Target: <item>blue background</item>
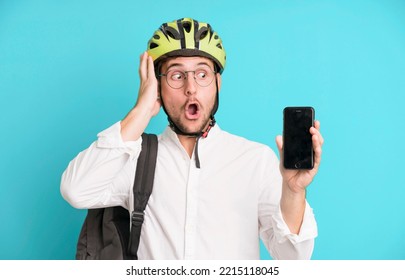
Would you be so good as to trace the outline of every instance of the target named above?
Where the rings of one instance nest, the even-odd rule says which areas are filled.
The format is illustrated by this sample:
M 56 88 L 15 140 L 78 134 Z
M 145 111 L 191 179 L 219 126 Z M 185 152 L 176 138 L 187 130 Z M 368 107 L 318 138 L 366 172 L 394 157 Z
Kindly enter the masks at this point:
M 145 49 L 148 40 L 161 23 L 184 17 L 192 17 L 210 23 L 223 39 L 228 62 L 224 75 L 217 120 L 223 129 L 266 144 L 275 149 L 274 137 L 282 132 L 282 110 L 287 105 L 312 105 L 316 110 L 316 118 L 320 120 L 325 141 L 323 159 L 319 174 L 308 190 L 308 199 L 315 212 L 319 228 L 313 259 L 405 259 L 405 182 L 404 178 L 405 24 L 405 1 L 217 1 L 188 2 L 158 1 L 50 1 L 0 0 L 0 222 L 0 259 L 74 259 L 76 241 L 86 210 L 75 210 L 63 200 L 59 191 L 60 178 L 69 161 L 96 139 L 96 134 L 124 117 L 135 102 L 139 85 L 138 72 L 139 56 Z M 168 124 L 162 110 L 146 131 L 158 133 Z M 270 258 L 263 249 L 262 258 Z

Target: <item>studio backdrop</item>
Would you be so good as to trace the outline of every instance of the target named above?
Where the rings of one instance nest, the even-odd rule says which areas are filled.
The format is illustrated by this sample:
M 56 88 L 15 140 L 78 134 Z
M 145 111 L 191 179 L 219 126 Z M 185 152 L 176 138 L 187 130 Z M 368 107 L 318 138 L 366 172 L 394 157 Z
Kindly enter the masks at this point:
M 224 73 L 217 120 L 222 129 L 267 145 L 276 150 L 275 136 L 282 133 L 282 111 L 285 106 L 313 106 L 325 140 L 321 169 L 308 189 L 307 198 L 315 213 L 320 233 L 316 240 L 313 259 L 405 259 L 405 181 L 404 177 L 405 135 L 405 2 L 400 0 L 316 1 L 283 1 L 279 0 L 221 1 L 216 0 L 176 2 L 161 1 L 19 0 L 0 0 L 0 259 L 74 259 L 76 242 L 86 211 L 74 209 L 62 199 L 59 188 L 61 176 L 71 159 L 95 140 L 97 133 L 123 118 L 136 102 L 139 83 L 138 73 L 139 57 L 153 33 L 162 23 L 184 17 L 191 17 L 211 24 L 221 37 L 227 53 L 227 65 Z M 147 127 L 147 132 L 160 133 L 168 124 L 163 110 Z M 261 244 L 261 258 L 271 258 Z

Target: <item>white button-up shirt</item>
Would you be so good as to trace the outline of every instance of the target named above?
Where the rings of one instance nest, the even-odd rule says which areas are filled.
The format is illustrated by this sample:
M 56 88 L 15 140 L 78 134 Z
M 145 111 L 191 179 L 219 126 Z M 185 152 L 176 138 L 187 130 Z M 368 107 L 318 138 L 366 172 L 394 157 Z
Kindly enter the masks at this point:
M 312 254 L 317 227 L 312 210 L 307 202 L 303 222 L 299 234 L 292 234 L 283 220 L 279 204 L 280 203 L 282 179 L 279 169 L 279 162 L 274 152 L 268 147 L 225 132 L 216 125 L 210 131 L 208 137 L 199 139 L 198 152 L 201 164 L 201 169 L 196 167 L 194 152 L 191 159 L 172 130 L 168 128 L 158 138 L 158 153 L 153 190 L 146 208 L 138 254 L 139 259 L 260 259 L 259 236 L 274 259 L 309 259 Z M 133 194 L 132 189 L 137 161 L 141 148 L 141 138 L 136 141 L 123 142 L 120 132 L 121 128 L 119 122 L 98 134 L 98 140 L 72 160 L 62 176 L 61 189 L 63 197 L 75 208 L 95 208 L 121 205 L 132 212 L 133 208 Z

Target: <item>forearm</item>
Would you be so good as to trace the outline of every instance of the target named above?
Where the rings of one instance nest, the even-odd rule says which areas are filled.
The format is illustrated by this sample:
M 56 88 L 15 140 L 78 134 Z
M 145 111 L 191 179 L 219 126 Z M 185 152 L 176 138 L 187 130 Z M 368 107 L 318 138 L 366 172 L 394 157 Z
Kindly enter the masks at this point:
M 150 109 L 140 106 L 135 106 L 126 116 L 121 122 L 121 136 L 124 141 L 135 141 L 139 139 L 141 135 L 144 131 L 149 123 L 152 116 Z
M 288 227 L 293 234 L 299 234 L 302 223 L 305 210 L 306 200 L 305 202 L 306 196 L 306 192 L 307 191 L 303 190 L 299 192 L 295 192 L 291 191 L 287 184 L 288 183 L 283 182 L 282 187 L 282 194 L 280 204 L 280 206 L 283 218 Z

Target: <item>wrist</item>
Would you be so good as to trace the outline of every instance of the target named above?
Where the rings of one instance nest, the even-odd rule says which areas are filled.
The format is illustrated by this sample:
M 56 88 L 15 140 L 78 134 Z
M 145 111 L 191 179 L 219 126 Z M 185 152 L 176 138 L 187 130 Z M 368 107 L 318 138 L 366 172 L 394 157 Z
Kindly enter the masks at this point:
M 283 181 L 282 188 L 282 197 L 285 197 L 294 200 L 305 200 L 306 196 L 306 188 L 303 189 L 299 188 L 293 188 L 288 185 L 288 183 L 284 182 Z

